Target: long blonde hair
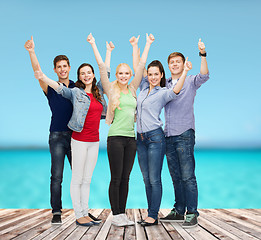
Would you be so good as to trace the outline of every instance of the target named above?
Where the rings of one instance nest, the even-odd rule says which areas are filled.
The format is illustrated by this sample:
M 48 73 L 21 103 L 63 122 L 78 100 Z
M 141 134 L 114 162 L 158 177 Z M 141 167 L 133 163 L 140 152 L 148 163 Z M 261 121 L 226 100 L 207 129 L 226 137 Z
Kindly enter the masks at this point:
M 121 109 L 119 106 L 120 104 L 120 99 L 119 101 L 121 90 L 118 83 L 118 82 L 117 78 L 116 80 L 112 82 L 113 86 L 113 91 L 114 91 L 111 99 L 112 103 L 112 109 L 114 112 L 116 108 Z M 116 69 L 116 75 L 118 74 L 120 67 L 124 66 L 128 68 L 131 76 L 133 75 L 132 71 L 129 65 L 125 63 L 122 63 L 118 65 Z

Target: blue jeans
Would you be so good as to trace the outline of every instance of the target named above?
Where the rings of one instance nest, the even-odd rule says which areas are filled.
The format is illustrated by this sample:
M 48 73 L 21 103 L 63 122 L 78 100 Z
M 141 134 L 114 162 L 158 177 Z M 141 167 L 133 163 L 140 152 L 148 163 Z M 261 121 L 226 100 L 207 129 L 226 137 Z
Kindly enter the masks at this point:
M 194 154 L 195 136 L 195 132 L 193 129 L 189 129 L 180 135 L 176 136 L 166 137 L 166 153 L 169 171 L 173 182 L 175 194 L 175 202 L 174 206 L 179 214 L 184 215 L 186 210 L 190 213 L 197 213 L 198 197 L 198 192 L 197 183 L 195 175 L 195 161 Z
M 50 132 L 49 137 L 49 148 L 51 155 L 51 182 L 50 186 L 51 196 L 51 202 L 52 212 L 61 212 L 62 207 L 61 194 L 61 186 L 63 178 L 64 160 L 66 155 L 68 159 L 71 166 L 71 132 L 69 131 L 65 131 L 63 132 Z
M 162 195 L 162 189 L 161 174 L 166 145 L 165 141 L 165 137 L 162 128 L 158 128 L 158 129 L 143 133 L 137 135 L 137 148 L 139 165 L 142 173 L 145 185 L 148 207 L 148 217 L 156 219 L 158 218 L 158 213 L 160 206 Z

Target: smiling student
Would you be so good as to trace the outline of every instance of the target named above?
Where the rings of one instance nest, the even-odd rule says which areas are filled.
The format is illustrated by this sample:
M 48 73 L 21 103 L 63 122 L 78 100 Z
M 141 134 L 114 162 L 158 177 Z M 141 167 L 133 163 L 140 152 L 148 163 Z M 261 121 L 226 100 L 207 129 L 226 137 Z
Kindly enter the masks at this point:
M 147 35 L 146 44 L 134 78 L 129 85 L 129 81 L 132 76 L 132 72 L 129 66 L 125 63 L 120 63 L 116 69 L 116 79 L 114 82 L 110 82 L 106 74 L 106 68 L 103 62 L 96 45 L 94 37 L 90 34 L 87 39 L 87 40 L 92 46 L 96 60 L 99 66 L 102 85 L 103 85 L 104 92 L 108 97 L 109 101 L 106 119 L 106 123 L 110 125 L 107 141 L 107 150 L 109 161 L 111 174 L 111 178 L 109 190 L 109 198 L 113 215 L 112 224 L 118 226 L 134 225 L 134 222 L 129 220 L 125 214 L 126 204 L 128 193 L 129 176 L 133 166 L 136 152 L 136 144 L 134 128 L 136 105 L 136 91 L 140 84 L 145 65 L 150 47 L 154 39 L 153 34 Z
M 62 202 L 61 198 L 63 174 L 65 156 L 66 155 L 71 166 L 71 136 L 72 132 L 67 125 L 71 117 L 73 109 L 72 103 L 67 99 L 58 94 L 43 81 L 39 81 L 40 86 L 48 100 L 48 103 L 52 114 L 51 118 L 49 138 L 49 148 L 51 156 L 51 167 L 50 200 L 53 216 L 51 220 L 52 224 L 61 224 Z M 58 82 L 69 88 L 76 87 L 73 81 L 69 80 L 69 74 L 71 69 L 69 59 L 64 55 L 58 55 L 53 59 L 54 71 L 57 74 Z M 35 51 L 35 46 L 33 38 L 32 36 L 31 39 L 27 41 L 24 46 L 29 54 L 33 70 L 36 71 L 39 67 L 39 63 Z
M 38 62 L 34 69 L 35 71 L 35 76 L 41 84 L 48 86 L 56 93 L 70 100 L 73 106 L 73 110 L 67 127 L 72 131 L 71 136 L 72 158 L 72 169 L 71 192 L 71 196 L 76 218 L 76 225 L 89 226 L 100 223 L 101 219 L 96 218 L 88 212 L 88 206 L 91 178 L 97 161 L 99 146 L 99 131 L 100 119 L 106 117 L 107 106 L 103 96 L 103 91 L 101 85 L 96 85 L 96 80 L 93 67 L 87 63 L 82 64 L 77 71 L 77 81 L 74 88 L 67 88 L 64 84 L 52 80 L 42 73 Z M 109 69 L 111 52 L 114 49 L 107 45 L 106 59 L 105 61 Z M 63 77 L 65 74 L 65 66 L 61 66 L 59 73 Z
M 198 88 L 209 79 L 209 72 L 206 57 L 205 44 L 199 39 L 198 45 L 201 62 L 200 73 L 196 75 L 190 75 L 186 77 L 186 80 L 182 90 L 182 96 L 175 101 L 169 102 L 165 107 L 165 130 L 164 130 L 166 137 L 166 155 L 170 174 L 172 178 L 175 196 L 175 203 L 173 208 L 169 214 L 166 217 L 159 219 L 163 222 L 183 222 L 182 226 L 185 228 L 189 228 L 197 226 L 198 222 L 197 221 L 198 213 L 197 209 L 198 201 L 198 191 L 195 173 L 195 160 L 194 155 L 195 133 L 194 101 Z M 168 60 L 168 64 L 171 76 L 166 82 L 166 87 L 171 88 L 179 83 L 181 75 L 183 72 L 185 59 L 182 53 L 178 52 L 174 52 L 169 55 Z

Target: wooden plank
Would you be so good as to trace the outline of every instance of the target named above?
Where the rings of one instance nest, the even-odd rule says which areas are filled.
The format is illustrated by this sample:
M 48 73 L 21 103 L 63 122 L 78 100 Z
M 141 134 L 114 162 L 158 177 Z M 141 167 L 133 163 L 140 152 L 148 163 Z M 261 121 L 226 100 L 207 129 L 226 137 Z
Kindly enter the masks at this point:
M 124 227 L 121 227 L 115 226 L 111 224 L 111 226 L 106 239 L 109 240 L 119 240 L 123 239 L 124 233 Z M 111 221 L 113 217 L 111 213 Z
M 37 236 L 41 233 L 45 231 L 51 227 L 51 222 L 49 218 L 43 222 L 36 226 L 30 229 L 22 234 L 19 235 L 15 238 L 14 239 L 24 240 L 28 240 L 33 238 Z M 65 218 L 70 215 L 70 211 L 68 208 L 67 210 L 63 210 L 63 214 L 62 217 Z
M 46 240 L 53 239 L 57 239 L 57 237 L 61 239 L 62 239 L 68 236 L 76 227 L 75 222 L 75 218 L 74 213 L 72 210 L 69 216 L 68 215 L 67 221 L 60 225 L 52 225 L 51 229 L 52 228 L 50 233 L 46 235 L 45 236 L 45 237 L 39 239 L 41 239 Z M 36 238 L 38 239 L 40 238 Z
M 241 239 L 256 239 L 256 238 L 241 230 L 233 226 L 227 221 L 223 220 L 220 215 L 212 212 L 211 211 L 210 209 L 200 209 L 199 212 L 204 218 L 210 221 L 218 226 L 223 229 L 227 231 Z
M 147 239 L 144 229 L 141 225 L 136 222 L 140 221 L 142 218 L 140 212 L 138 209 L 134 209 L 134 214 L 133 212 L 134 216 L 135 225 L 136 239 L 139 240 L 143 240 Z
M 177 231 L 177 230 L 173 228 L 173 227 L 170 223 L 166 222 L 161 222 L 162 225 L 171 237 L 172 239 L 179 240 L 183 240 L 183 239 Z M 170 210 L 168 209 L 163 210 L 165 214 L 162 213 L 162 208 L 159 213 L 160 218 L 161 217 L 164 217 L 166 214 L 167 211 L 169 214 Z
M 4 236 L 8 237 L 13 238 L 20 234 L 21 234 L 35 226 L 46 220 L 46 217 L 51 215 L 49 214 L 51 214 L 49 210 L 43 210 L 43 212 L 39 215 L 38 213 L 36 216 L 32 217 L 29 216 L 30 218 L 24 221 L 24 220 L 1 231 L 1 234 Z
M 261 212 L 260 213 L 259 209 L 244 209 L 244 210 L 252 213 L 256 215 L 260 216 Z
M 82 238 L 85 234 L 91 230 L 93 230 L 92 233 L 93 231 L 98 232 L 100 228 L 99 226 L 100 224 L 98 225 L 94 225 L 90 227 L 79 226 L 65 239 L 68 240 L 82 239 Z M 94 210 L 89 210 L 91 214 L 95 215 L 93 216 L 98 216 L 102 211 L 102 209 L 98 209 Z
M 19 217 L 17 216 L 21 216 L 27 213 L 35 211 L 35 209 L 27 209 L 29 210 L 25 209 L 16 209 L 13 211 L 4 213 L 0 219 L 0 228 L 1 230 L 1 226 L 5 225 L 7 223 L 4 223 L 10 220 Z
M 226 211 L 230 214 L 231 214 L 236 217 L 240 218 L 242 220 L 249 222 L 253 224 L 261 227 L 261 215 L 256 215 L 250 212 L 246 211 L 242 209 L 226 209 Z
M 207 231 L 199 225 L 199 226 L 191 228 L 184 229 L 194 238 L 200 240 L 216 240 L 216 237 L 212 234 Z
M 125 227 L 124 238 L 124 240 L 129 240 L 136 239 L 135 225 L 133 226 L 131 226 Z M 134 215 L 134 213 L 133 209 L 127 209 L 126 211 L 127 217 L 131 220 L 135 222 Z
M 48 237 L 51 233 L 60 228 L 67 226 L 71 224 L 74 218 L 74 214 L 73 210 L 70 209 L 66 214 L 67 216 L 65 217 L 63 213 L 62 216 L 62 220 L 63 224 L 59 225 L 60 224 L 51 224 L 51 222 L 49 222 L 49 226 L 51 226 L 46 230 L 41 232 L 38 236 L 34 238 L 34 240 L 47 239 L 48 239 Z M 55 232 L 58 234 L 60 233 Z M 59 230 L 58 232 L 60 232 Z
M 0 233 L 5 229 L 14 225 L 15 225 L 20 222 L 31 218 L 32 217 L 37 215 L 38 214 L 42 214 L 40 213 L 44 211 L 43 209 L 31 209 L 27 211 L 18 211 L 16 210 L 14 211 L 15 215 L 11 214 L 11 218 L 7 217 L 6 219 L 8 220 L 2 220 L 0 223 Z
M 155 240 L 160 239 L 169 240 L 171 239 L 170 235 L 166 232 L 164 228 L 161 224 L 160 221 L 158 225 L 151 226 L 145 227 L 144 226 L 147 236 L 148 237 L 146 238 Z M 147 215 L 147 210 L 143 210 L 145 209 L 141 210 L 142 218 L 145 219 L 146 219 Z
M 9 216 L 13 214 L 18 213 L 16 214 L 21 213 L 22 215 L 23 211 L 26 211 L 26 209 L 25 209 L 2 209 L 0 213 L 0 220 L 7 217 L 8 216 Z
M 187 231 L 184 230 L 179 223 L 170 223 L 179 234 L 184 240 L 194 240 L 194 238 L 189 235 Z M 161 211 L 163 215 L 167 215 L 170 211 L 170 209 L 162 209 Z
M 99 234 L 111 211 L 110 209 L 99 209 L 98 213 L 97 211 L 96 211 L 92 213 L 95 217 L 98 217 L 102 219 L 102 222 L 98 225 L 96 225 L 90 228 L 81 239 L 82 240 L 98 239 L 95 237 Z
M 219 239 L 226 240 L 230 240 L 230 239 L 234 240 L 238 240 L 239 238 L 227 231 L 218 226 L 210 221 L 209 221 L 202 216 L 202 213 L 198 219 L 198 222 L 200 226 L 208 231 Z
M 112 216 L 111 211 L 107 218 L 96 238 L 96 240 L 102 240 L 106 239 L 107 236 L 109 232 L 111 226 Z
M 261 235 L 261 228 L 247 221 L 240 219 L 237 215 L 233 213 L 223 209 L 219 209 L 219 210 L 214 209 L 211 211 L 219 215 L 223 220 L 228 222 L 240 230 L 246 232 L 251 235 L 257 238 L 258 240 Z

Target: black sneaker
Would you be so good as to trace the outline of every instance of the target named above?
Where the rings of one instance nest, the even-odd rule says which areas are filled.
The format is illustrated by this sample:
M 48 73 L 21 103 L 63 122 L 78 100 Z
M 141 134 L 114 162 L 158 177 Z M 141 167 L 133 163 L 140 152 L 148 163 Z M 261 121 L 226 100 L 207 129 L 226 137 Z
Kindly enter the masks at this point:
M 93 221 L 93 222 L 97 223 L 101 223 L 102 221 L 102 219 L 99 219 L 93 216 L 92 214 L 88 213 L 88 215 Z
M 169 214 L 165 217 L 164 218 L 160 218 L 160 221 L 163 222 L 184 222 L 184 215 L 182 215 L 178 214 L 176 210 L 175 209 L 174 207 Z
M 52 219 L 51 222 L 53 224 L 62 224 L 61 217 L 61 215 L 59 214 L 54 214 Z
M 196 213 L 192 213 L 190 214 L 186 214 L 186 219 L 184 223 L 182 225 L 183 228 L 192 228 L 197 226 L 198 224 L 197 218 L 197 214 Z

